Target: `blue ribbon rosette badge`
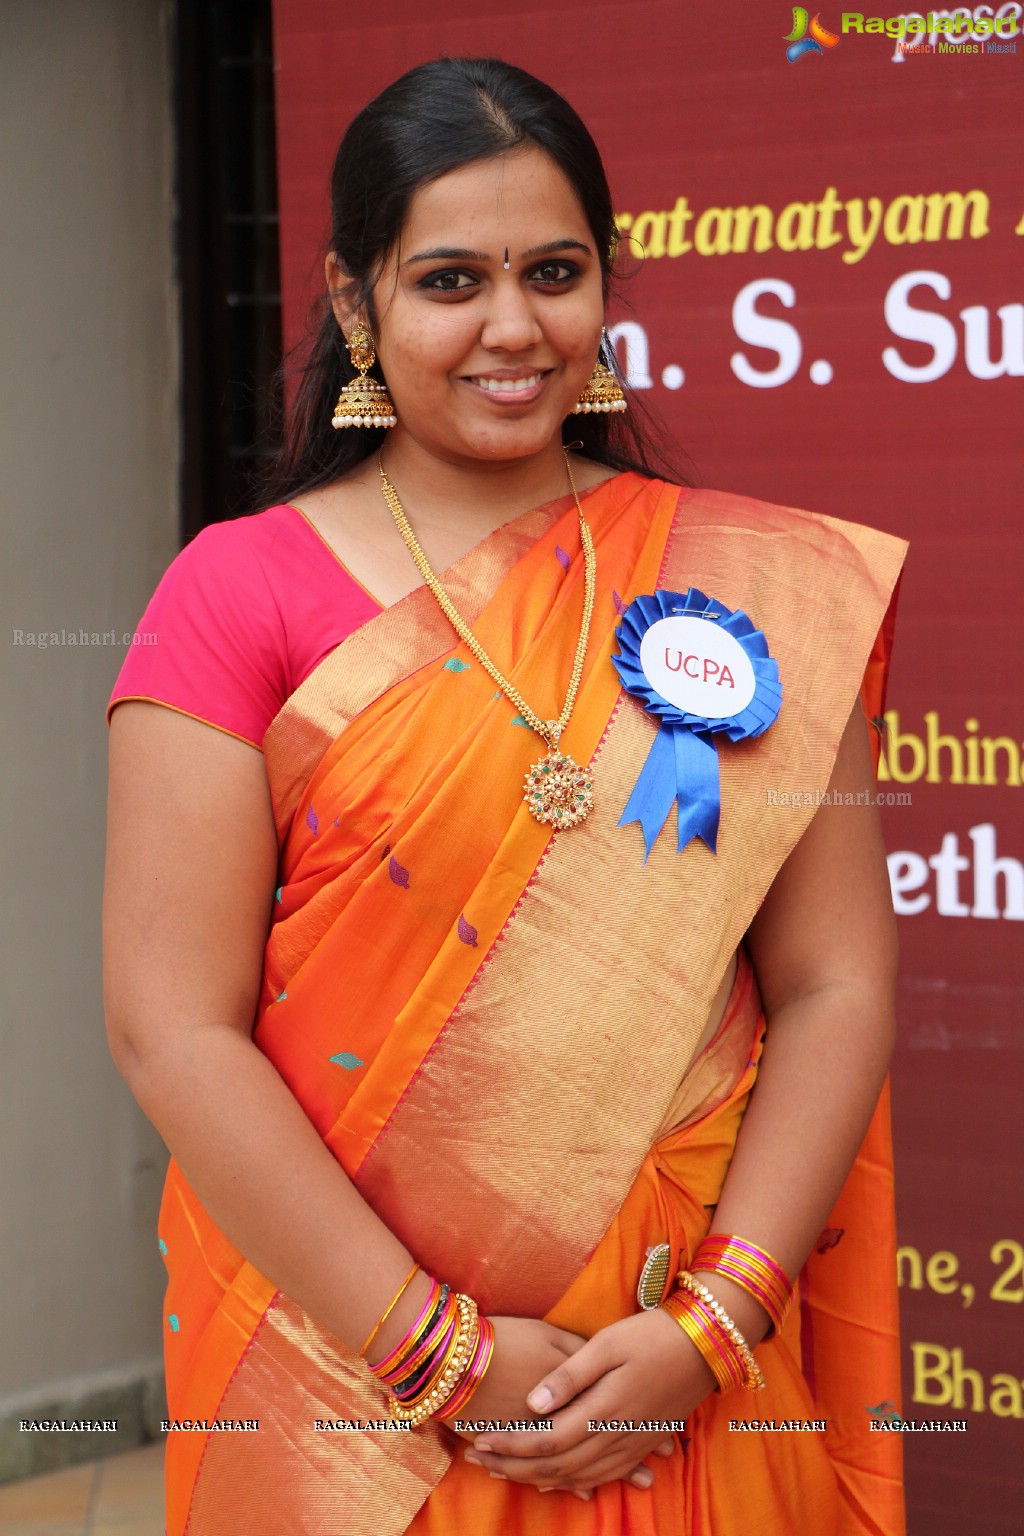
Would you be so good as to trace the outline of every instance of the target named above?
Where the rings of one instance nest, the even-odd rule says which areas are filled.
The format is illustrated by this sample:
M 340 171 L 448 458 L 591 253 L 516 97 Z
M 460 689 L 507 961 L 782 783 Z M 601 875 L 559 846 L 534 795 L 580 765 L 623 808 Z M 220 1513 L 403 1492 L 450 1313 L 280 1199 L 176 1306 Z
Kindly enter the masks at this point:
M 733 742 L 763 734 L 776 720 L 782 700 L 778 664 L 769 654 L 765 636 L 741 609 L 733 610 L 692 586 L 685 594 L 663 591 L 637 597 L 626 609 L 616 632 L 622 651 L 612 659 L 626 690 L 642 701 L 650 713 L 660 718 L 660 728 L 618 825 L 640 822 L 648 856 L 676 800 L 678 808 L 678 851 L 698 836 L 715 854 L 721 806 L 718 756 L 714 736 L 721 733 Z

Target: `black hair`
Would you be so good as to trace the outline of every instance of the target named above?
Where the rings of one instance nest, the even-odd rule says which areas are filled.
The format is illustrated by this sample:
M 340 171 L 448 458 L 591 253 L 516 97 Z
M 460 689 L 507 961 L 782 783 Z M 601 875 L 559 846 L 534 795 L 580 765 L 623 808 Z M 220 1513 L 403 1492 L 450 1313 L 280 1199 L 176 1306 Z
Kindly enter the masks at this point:
M 610 285 L 617 235 L 610 191 L 598 149 L 581 119 L 560 94 L 528 73 L 500 60 L 447 57 L 415 67 L 389 86 L 357 115 L 343 136 L 332 170 L 330 250 L 350 280 L 347 298 L 353 309 L 364 306 L 374 326 L 373 289 L 402 230 L 412 198 L 419 188 L 471 163 L 532 146 L 540 148 L 561 168 L 579 199 L 599 253 L 606 293 Z M 299 374 L 294 400 L 284 422 L 282 446 L 260 488 L 263 506 L 329 483 L 377 450 L 387 428 L 333 429 L 330 418 L 342 385 L 357 376 L 326 292 L 314 303 L 307 335 L 283 362 L 277 377 L 283 393 L 290 372 Z M 570 415 L 565 421 L 563 440 L 581 443 L 584 454 L 615 469 L 679 478 L 654 442 L 649 414 L 632 393 L 627 413 Z

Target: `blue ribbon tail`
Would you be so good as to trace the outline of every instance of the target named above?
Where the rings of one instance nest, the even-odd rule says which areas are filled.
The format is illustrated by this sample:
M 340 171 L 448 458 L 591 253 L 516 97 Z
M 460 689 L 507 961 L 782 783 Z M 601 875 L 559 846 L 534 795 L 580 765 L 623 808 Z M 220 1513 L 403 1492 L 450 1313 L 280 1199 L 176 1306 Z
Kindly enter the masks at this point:
M 677 792 L 677 750 L 672 741 L 673 735 L 688 735 L 685 731 L 675 732 L 672 728 L 663 726 L 657 732 L 644 766 L 641 771 L 619 823 L 621 827 L 637 820 L 641 824 L 645 843 L 645 862 L 669 814 Z
M 719 764 L 717 750 L 713 740 L 687 728 L 673 728 L 676 790 L 678 797 L 678 852 L 682 851 L 694 836 L 701 838 L 714 855 L 716 850 L 721 805 Z

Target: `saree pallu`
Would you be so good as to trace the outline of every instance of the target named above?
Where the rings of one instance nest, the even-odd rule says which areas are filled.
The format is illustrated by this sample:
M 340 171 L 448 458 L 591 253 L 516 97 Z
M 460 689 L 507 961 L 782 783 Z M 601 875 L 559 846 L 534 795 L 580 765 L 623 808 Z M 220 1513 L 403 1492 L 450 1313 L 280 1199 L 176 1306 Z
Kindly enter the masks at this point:
M 622 474 L 584 497 L 598 555 L 599 588 L 583 680 L 562 748 L 594 768 L 596 807 L 584 825 L 555 836 L 522 805 L 522 775 L 541 750 L 422 587 L 362 627 L 334 650 L 289 699 L 263 741 L 281 847 L 280 871 L 254 1036 L 356 1187 L 420 1262 L 494 1313 L 541 1317 L 586 1335 L 631 1311 L 645 1247 L 668 1240 L 683 1263 L 709 1224 L 754 1079 L 765 1025 L 743 950 L 724 1020 L 711 1046 L 694 1055 L 724 974 L 772 880 L 812 817 L 859 689 L 869 718 L 880 717 L 894 594 L 905 545 L 860 525 Z M 168 1266 L 167 1384 L 171 1419 L 260 1421 L 257 1434 L 171 1434 L 168 1440 L 168 1536 L 340 1532 L 383 1536 L 560 1530 L 639 1533 L 900 1533 L 898 1437 L 869 1433 L 871 1404 L 899 1400 L 890 1155 L 883 1102 L 822 1244 L 800 1279 L 801 1300 L 783 1334 L 758 1348 L 769 1390 L 706 1400 L 649 1494 L 611 1484 L 588 1503 L 497 1483 L 456 1457 L 459 1441 L 436 1421 L 413 1433 L 318 1433 L 316 1419 L 384 1419 L 387 1399 L 365 1365 L 254 1269 L 215 1227 L 172 1160 L 159 1228 Z M 722 817 L 716 857 L 700 842 L 677 854 L 671 828 L 644 862 L 640 829 L 617 824 L 657 725 L 621 690 L 611 659 L 618 616 L 636 594 L 693 585 L 752 616 L 779 662 L 785 702 L 769 733 L 720 750 Z M 448 591 L 486 649 L 542 717 L 558 713 L 578 634 L 584 572 L 574 502 L 565 497 L 498 530 L 444 575 Z M 826 1434 L 732 1432 L 729 1416 L 829 1421 Z

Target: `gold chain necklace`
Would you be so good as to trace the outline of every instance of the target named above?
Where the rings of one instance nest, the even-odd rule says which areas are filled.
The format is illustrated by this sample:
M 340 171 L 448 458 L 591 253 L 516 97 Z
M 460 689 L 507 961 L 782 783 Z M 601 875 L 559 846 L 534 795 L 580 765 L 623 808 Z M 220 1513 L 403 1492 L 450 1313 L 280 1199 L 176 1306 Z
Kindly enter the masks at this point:
M 563 708 L 557 720 L 544 720 L 531 708 L 516 687 L 500 671 L 455 608 L 432 569 L 417 540 L 393 485 L 387 478 L 379 451 L 378 462 L 383 495 L 405 542 L 425 582 L 457 634 L 532 729 L 540 735 L 549 749 L 548 754 L 529 769 L 524 780 L 524 799 L 535 819 L 559 831 L 582 823 L 593 806 L 592 776 L 559 748 L 559 740 L 570 719 L 581 680 L 589 636 L 596 586 L 596 556 L 591 531 L 586 521 L 575 484 L 568 452 L 564 450 L 569 481 L 577 507 L 585 567 L 584 600 L 581 626 L 572 672 Z

